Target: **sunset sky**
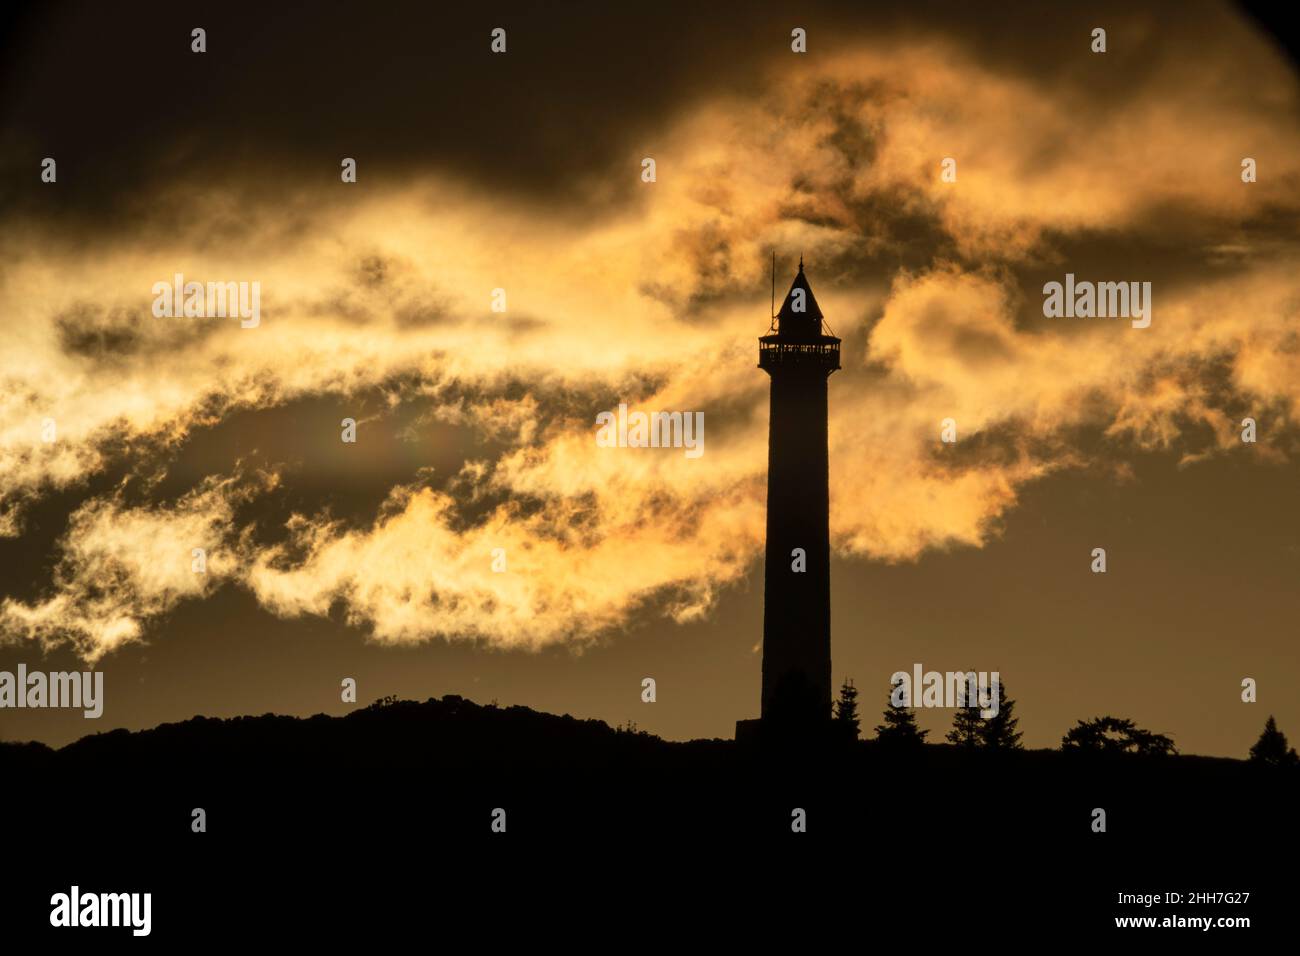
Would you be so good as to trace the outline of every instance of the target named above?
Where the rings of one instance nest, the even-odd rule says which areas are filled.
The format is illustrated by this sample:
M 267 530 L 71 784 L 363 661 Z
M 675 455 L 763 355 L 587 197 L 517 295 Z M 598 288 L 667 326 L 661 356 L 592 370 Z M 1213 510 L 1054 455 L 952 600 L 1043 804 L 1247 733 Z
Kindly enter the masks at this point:
M 98 722 L 73 711 L 0 710 L 0 738 L 65 743 L 87 733 L 208 715 L 344 713 L 339 681 L 355 677 L 361 700 L 453 694 L 636 725 L 671 739 L 732 735 L 736 719 L 758 714 L 769 378 L 757 368 L 757 337 L 767 332 L 771 252 L 781 294 L 802 257 L 819 304 L 844 349 L 829 387 L 834 681 L 854 678 L 871 728 L 896 670 L 999 670 L 1030 747 L 1056 746 L 1074 720 L 1110 713 L 1172 736 L 1182 752 L 1244 757 L 1269 715 L 1300 739 L 1300 84 L 1295 67 L 1256 24 L 1226 4 L 1010 6 L 994 20 L 968 6 L 914 2 L 876 11 L 869 4 L 588 6 L 445 13 L 423 3 L 388 9 L 145 4 L 133 23 L 105 4 L 41 7 L 14 22 L 0 96 L 0 670 L 102 668 L 107 702 Z M 618 406 L 705 413 L 704 453 L 597 447 L 594 417 Z M 1152 282 L 1152 321 L 1043 317 L 1043 283 L 1077 280 Z M 151 287 L 180 273 L 194 282 L 260 281 L 261 321 L 153 316 Z M 1240 702 L 1242 678 L 1258 680 L 1259 703 Z M 939 738 L 952 712 L 921 712 Z M 658 702 L 641 703 L 641 678 L 656 678 Z M 1107 29 L 1107 53 L 1090 52 L 1092 28 Z M 357 159 L 357 183 L 340 182 L 342 158 Z M 956 420 L 958 443 L 938 441 L 943 418 Z M 193 27 L 207 29 L 207 53 L 190 52 Z M 792 28 L 807 30 L 808 53 L 790 51 Z M 57 160 L 57 183 L 40 182 L 42 158 Z M 507 53 L 488 49 L 495 26 L 507 29 Z M 207 550 L 207 574 L 191 572 L 191 549 Z M 1240 441 L 1245 416 L 1259 422 L 1256 444 Z M 1096 547 L 1107 549 L 1108 573 L 1090 573 Z M 1242 158 L 1257 161 L 1258 182 L 1242 183 Z M 940 181 L 943 158 L 957 160 L 957 182 Z M 347 417 L 358 422 L 355 445 L 339 439 Z

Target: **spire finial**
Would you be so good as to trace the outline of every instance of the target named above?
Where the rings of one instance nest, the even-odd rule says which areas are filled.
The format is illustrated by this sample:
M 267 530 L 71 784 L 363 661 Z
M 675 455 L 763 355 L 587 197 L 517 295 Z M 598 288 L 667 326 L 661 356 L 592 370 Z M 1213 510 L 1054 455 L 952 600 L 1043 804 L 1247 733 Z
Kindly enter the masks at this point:
M 799 270 L 802 274 L 804 266 L 803 263 L 803 257 L 801 253 L 799 264 Z

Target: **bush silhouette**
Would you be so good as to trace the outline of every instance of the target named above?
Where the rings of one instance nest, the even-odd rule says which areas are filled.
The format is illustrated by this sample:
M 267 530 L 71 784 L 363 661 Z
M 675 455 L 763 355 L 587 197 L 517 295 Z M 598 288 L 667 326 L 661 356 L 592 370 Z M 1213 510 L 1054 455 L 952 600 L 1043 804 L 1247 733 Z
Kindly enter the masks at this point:
M 1112 753 L 1133 753 L 1147 755 L 1172 755 L 1178 753 L 1170 737 L 1138 728 L 1132 720 L 1104 716 L 1086 721 L 1082 720 L 1062 738 L 1062 750 L 1077 750 Z

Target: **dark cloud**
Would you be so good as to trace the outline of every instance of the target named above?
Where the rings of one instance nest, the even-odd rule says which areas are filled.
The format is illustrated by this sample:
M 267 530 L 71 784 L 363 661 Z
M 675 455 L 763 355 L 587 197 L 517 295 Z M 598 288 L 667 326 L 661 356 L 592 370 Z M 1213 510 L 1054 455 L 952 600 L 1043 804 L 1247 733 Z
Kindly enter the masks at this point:
M 92 302 L 79 302 L 54 316 L 52 320 L 61 347 L 65 352 L 105 366 L 120 365 L 142 355 L 168 354 L 192 345 L 212 335 L 220 326 L 207 320 L 172 317 L 159 319 L 152 316 L 150 300 L 142 299 L 139 304 L 107 306 Z
M 1086 93 L 1079 106 L 1098 111 L 1125 100 L 1171 56 L 1194 57 L 1208 28 L 1220 46 L 1256 43 L 1245 21 L 1217 2 L 1155 4 L 1138 11 L 1122 2 L 1077 7 L 1025 2 L 990 9 L 949 2 L 878 3 L 837 2 L 797 8 L 771 3 L 659 4 L 625 7 L 596 2 L 503 5 L 490 10 L 413 1 L 377 5 L 227 2 L 178 6 L 158 0 L 122 8 L 87 1 L 35 7 L 10 18 L 0 97 L 4 176 L 0 204 L 48 218 L 94 221 L 120 229 L 151 213 L 137 201 L 141 186 L 238 184 L 250 201 L 284 204 L 288 220 L 294 199 L 337 184 L 342 156 L 359 159 L 359 187 L 399 183 L 418 170 L 462 176 L 497 191 L 549 205 L 555 214 L 589 215 L 611 203 L 624 204 L 640 158 L 656 150 L 654 131 L 700 96 L 754 91 L 764 70 L 787 67 L 793 82 L 807 65 L 789 52 L 789 30 L 800 25 L 809 31 L 810 59 L 851 48 L 868 38 L 937 39 L 1003 72 Z M 854 162 L 870 162 L 871 139 L 847 120 L 835 135 Z M 1073 56 L 1097 24 L 1110 24 L 1112 49 L 1104 59 Z M 59 161 L 58 191 L 37 181 L 44 155 Z M 498 25 L 508 30 L 508 54 L 491 54 L 488 33 Z M 207 29 L 208 53 L 190 52 L 190 30 Z M 217 234 L 241 229 L 237 213 L 209 225 Z

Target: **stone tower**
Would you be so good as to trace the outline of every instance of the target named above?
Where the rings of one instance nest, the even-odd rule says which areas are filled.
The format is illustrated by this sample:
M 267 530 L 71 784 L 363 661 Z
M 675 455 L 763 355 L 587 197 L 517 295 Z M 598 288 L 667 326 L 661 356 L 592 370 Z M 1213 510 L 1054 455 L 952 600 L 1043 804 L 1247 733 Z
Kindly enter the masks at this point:
M 760 338 L 759 365 L 771 377 L 761 710 L 761 724 L 765 730 L 811 731 L 830 720 L 831 694 L 828 450 L 828 377 L 840 367 L 840 340 L 823 328 L 823 317 L 804 272 L 803 261 L 769 333 Z M 738 737 L 753 732 L 753 721 L 738 724 Z

